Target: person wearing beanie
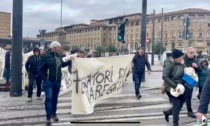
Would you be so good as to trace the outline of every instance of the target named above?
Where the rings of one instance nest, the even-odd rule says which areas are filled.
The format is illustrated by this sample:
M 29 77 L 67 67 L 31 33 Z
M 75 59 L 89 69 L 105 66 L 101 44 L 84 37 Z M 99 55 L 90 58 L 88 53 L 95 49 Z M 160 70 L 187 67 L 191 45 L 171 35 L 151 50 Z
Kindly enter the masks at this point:
M 194 69 L 197 75 L 201 70 L 202 72 L 202 69 L 198 62 L 197 58 L 195 57 L 195 53 L 196 53 L 194 48 L 193 47 L 189 47 L 187 50 L 186 55 L 184 57 L 184 61 L 185 67 L 190 67 L 194 68 Z M 186 88 L 185 92 L 186 90 L 186 92 L 185 96 L 187 109 L 188 113 L 188 116 L 192 118 L 196 118 L 196 116 L 193 111 L 191 103 L 193 91 L 193 88 Z
M 37 90 L 37 99 L 40 100 L 41 100 L 40 95 L 41 97 L 41 86 L 42 80 L 40 76 L 38 74 L 38 70 L 37 72 L 39 62 L 40 60 L 40 52 L 39 48 L 34 48 L 33 51 L 34 55 L 31 55 L 27 60 L 25 64 L 25 67 L 28 74 L 29 83 L 28 86 L 28 102 L 32 102 L 33 88 L 34 81 L 36 80 Z
M 57 122 L 59 120 L 57 116 L 57 107 L 59 92 L 60 92 L 61 82 L 62 77 L 61 68 L 69 65 L 70 63 L 71 58 L 64 62 L 62 59 L 63 58 L 61 54 L 60 55 L 61 45 L 59 42 L 55 41 L 52 41 L 50 45 L 50 52 L 43 55 L 41 59 L 40 63 L 38 67 L 38 72 L 44 82 L 45 98 L 45 104 L 46 118 L 46 122 L 47 124 L 51 124 L 51 119 L 52 119 Z
M 163 79 L 166 85 L 166 93 L 169 98 L 169 100 L 172 105 L 172 107 L 167 110 L 164 110 L 163 113 L 167 122 L 169 122 L 169 116 L 172 115 L 173 115 L 173 126 L 179 126 L 179 117 L 180 111 L 185 101 L 185 92 L 177 97 L 175 97 L 172 95 L 171 95 L 170 91 L 173 90 L 177 92 L 181 91 L 177 88 L 177 85 L 182 85 L 185 87 L 182 77 L 184 76 L 184 64 L 182 64 L 183 58 L 184 53 L 181 50 L 175 49 L 172 51 L 172 57 L 165 60 L 164 62 L 162 79 Z

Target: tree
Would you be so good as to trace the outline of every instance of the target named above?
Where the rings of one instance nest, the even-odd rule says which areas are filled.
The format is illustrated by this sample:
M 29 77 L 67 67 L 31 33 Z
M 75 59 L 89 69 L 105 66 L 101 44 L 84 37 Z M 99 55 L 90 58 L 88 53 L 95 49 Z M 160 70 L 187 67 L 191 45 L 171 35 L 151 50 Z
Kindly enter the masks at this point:
M 70 51 L 70 47 L 66 45 L 64 45 L 63 48 L 64 51 Z
M 97 52 L 104 52 L 104 48 L 101 46 L 97 46 L 96 49 Z
M 117 50 L 117 49 L 113 44 L 109 44 L 107 48 L 107 51 L 111 53 L 118 51 Z
M 73 54 L 79 51 L 81 49 L 77 46 L 73 46 L 71 50 L 72 55 Z
M 162 55 L 165 50 L 165 47 L 164 49 L 163 45 L 160 44 L 162 43 L 156 43 L 154 46 L 154 54 L 160 54 L 161 53 Z M 160 48 L 162 45 L 162 52 L 160 52 Z
M 91 51 L 90 50 L 90 49 L 86 47 L 84 51 L 87 52 Z

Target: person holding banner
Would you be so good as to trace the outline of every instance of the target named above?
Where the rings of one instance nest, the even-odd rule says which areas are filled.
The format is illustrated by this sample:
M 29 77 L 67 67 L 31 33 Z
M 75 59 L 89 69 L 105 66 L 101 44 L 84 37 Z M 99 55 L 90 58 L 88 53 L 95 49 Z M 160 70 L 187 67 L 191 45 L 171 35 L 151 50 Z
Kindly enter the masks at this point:
M 40 98 L 41 94 L 41 86 L 42 80 L 40 76 L 39 76 L 37 71 L 37 67 L 40 61 L 40 52 L 39 48 L 34 48 L 33 51 L 34 55 L 30 56 L 27 60 L 25 64 L 26 72 L 27 70 L 29 80 L 28 95 L 28 102 L 32 102 L 33 88 L 34 81 L 36 80 L 37 92 L 37 99 L 39 100 L 43 100 Z
M 63 58 L 61 54 L 60 55 L 61 45 L 58 41 L 52 41 L 50 45 L 50 52 L 43 55 L 41 59 L 40 63 L 38 67 L 38 72 L 39 74 L 42 78 L 44 82 L 45 98 L 45 104 L 46 118 L 46 122 L 47 124 L 51 124 L 51 118 L 55 121 L 59 121 L 59 120 L 56 113 L 57 109 L 58 98 L 60 90 L 61 84 L 62 75 L 61 71 L 61 67 L 63 67 L 68 66 L 73 56 L 70 56 L 72 55 Z
M 133 63 L 133 79 L 135 83 L 135 94 L 138 100 L 139 99 L 143 96 L 140 93 L 139 89 L 140 91 L 140 89 L 142 77 L 145 71 L 145 65 L 146 65 L 150 75 L 151 71 L 151 67 L 149 62 L 146 56 L 145 55 L 145 51 L 142 47 L 139 51 L 139 53 L 138 53 L 134 56 Z

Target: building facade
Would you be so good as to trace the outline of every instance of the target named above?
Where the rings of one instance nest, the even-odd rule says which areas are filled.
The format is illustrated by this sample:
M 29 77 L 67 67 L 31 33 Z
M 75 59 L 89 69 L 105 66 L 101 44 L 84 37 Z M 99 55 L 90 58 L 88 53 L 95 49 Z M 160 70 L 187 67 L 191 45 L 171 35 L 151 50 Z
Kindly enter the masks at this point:
M 90 25 L 86 24 L 80 24 L 63 27 L 56 29 L 55 32 L 45 33 L 45 39 L 50 40 L 58 40 L 66 41 L 71 46 L 87 47 L 94 50 L 97 46 L 101 46 L 105 47 L 110 44 L 114 44 L 118 49 L 121 46 L 117 40 L 117 33 L 118 25 L 128 18 L 128 22 L 126 25 L 125 39 L 126 43 L 124 46 L 128 48 L 131 52 L 140 46 L 141 28 L 141 13 L 135 13 L 135 14 L 119 16 L 112 18 L 101 20 L 96 20 L 94 19 L 90 21 Z M 206 51 L 204 52 L 210 51 L 210 11 L 202 9 L 196 8 L 192 8 L 188 9 L 165 13 L 163 15 L 163 35 L 162 33 L 163 46 L 168 50 L 172 50 L 172 43 L 174 43 L 176 48 L 183 49 L 181 50 L 186 50 L 187 47 L 192 46 L 199 50 Z M 155 14 L 155 43 L 161 42 L 161 22 L 162 18 L 161 14 Z M 184 40 L 182 36 L 184 29 L 183 24 L 185 17 L 189 17 L 191 22 L 189 29 L 190 31 L 189 40 Z M 150 42 L 148 45 L 151 46 L 152 31 L 152 19 L 153 15 L 151 14 L 147 16 L 147 37 Z M 62 30 L 62 34 L 57 32 Z M 40 39 L 40 34 L 36 36 Z
M 11 36 L 11 14 L 9 13 L 4 12 L 0 12 L 0 37 L 6 37 Z

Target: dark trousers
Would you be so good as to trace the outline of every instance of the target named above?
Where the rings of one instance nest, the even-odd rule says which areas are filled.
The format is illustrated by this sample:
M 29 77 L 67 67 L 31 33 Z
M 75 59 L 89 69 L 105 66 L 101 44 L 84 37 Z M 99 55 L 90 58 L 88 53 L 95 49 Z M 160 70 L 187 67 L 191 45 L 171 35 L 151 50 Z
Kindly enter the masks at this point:
M 192 98 L 193 88 L 186 86 L 185 89 L 185 94 L 186 104 L 188 112 L 193 112 L 191 102 Z
M 204 87 L 198 87 L 199 89 L 199 93 L 201 96 L 202 88 Z
M 32 97 L 33 93 L 33 88 L 34 86 L 33 85 L 35 80 L 36 80 L 37 90 L 37 97 L 40 97 L 41 93 L 41 85 L 42 81 L 41 77 L 36 74 L 28 74 L 29 80 L 28 95 L 28 97 Z
M 140 95 L 140 89 L 142 77 L 144 73 L 142 72 L 140 73 L 133 73 L 133 77 L 135 84 L 135 92 L 136 96 Z
M 165 93 L 168 95 L 170 102 L 172 105 L 173 106 L 166 111 L 168 115 L 173 115 L 173 124 L 180 124 L 178 123 L 179 121 L 179 116 L 181 109 L 182 108 L 185 101 L 185 96 L 183 95 L 178 96 L 180 97 L 173 97 L 169 92 Z
M 46 118 L 49 119 L 53 116 L 56 116 L 57 107 L 59 92 L 60 92 L 61 82 L 52 82 L 47 80 L 47 81 L 44 82 L 45 96 L 45 104 Z

